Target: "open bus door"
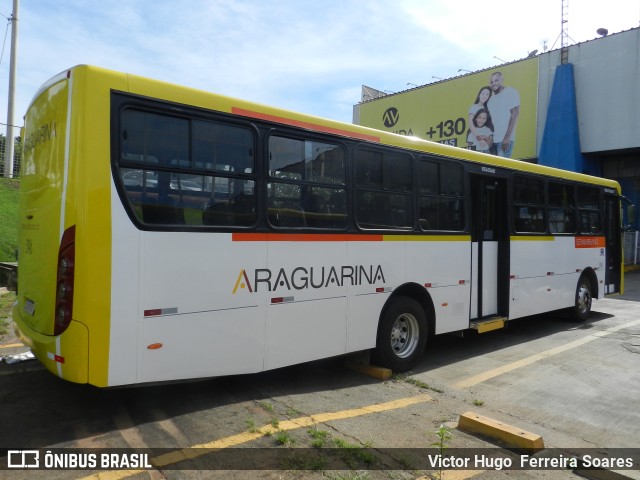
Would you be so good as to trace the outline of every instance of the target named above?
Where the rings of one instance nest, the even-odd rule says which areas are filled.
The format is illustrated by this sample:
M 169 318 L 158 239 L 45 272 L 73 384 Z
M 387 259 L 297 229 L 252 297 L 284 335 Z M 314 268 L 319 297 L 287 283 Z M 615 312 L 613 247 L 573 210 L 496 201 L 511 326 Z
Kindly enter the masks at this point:
M 605 285 L 605 294 L 622 293 L 622 241 L 621 237 L 622 233 L 620 214 L 621 214 L 620 196 L 605 193 L 604 200 L 604 210 L 605 216 L 604 220 L 606 243 L 606 262 Z
M 472 174 L 471 178 L 472 214 L 472 263 L 471 320 L 489 319 L 499 317 L 508 317 L 509 262 L 508 213 L 506 198 L 507 186 L 506 179 L 493 176 L 478 175 Z

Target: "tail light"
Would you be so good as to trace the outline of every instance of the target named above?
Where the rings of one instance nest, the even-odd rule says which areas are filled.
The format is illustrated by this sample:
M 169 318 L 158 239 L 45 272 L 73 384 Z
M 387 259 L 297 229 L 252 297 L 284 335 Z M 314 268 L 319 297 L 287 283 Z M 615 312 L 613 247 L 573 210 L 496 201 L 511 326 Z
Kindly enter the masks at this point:
M 57 276 L 56 303 L 54 329 L 54 335 L 59 335 L 64 332 L 71 322 L 73 309 L 73 294 L 74 282 L 75 260 L 75 226 L 72 226 L 64 232 L 59 250 Z

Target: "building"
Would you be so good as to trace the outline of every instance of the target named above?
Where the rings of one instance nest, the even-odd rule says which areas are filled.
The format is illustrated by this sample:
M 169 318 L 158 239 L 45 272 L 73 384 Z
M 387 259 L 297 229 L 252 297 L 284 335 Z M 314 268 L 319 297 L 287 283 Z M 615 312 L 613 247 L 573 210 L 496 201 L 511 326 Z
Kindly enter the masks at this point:
M 513 90 L 509 94 L 519 99 L 519 113 L 516 124 L 512 158 L 614 179 L 622 185 L 623 193 L 635 206 L 640 203 L 640 27 L 525 58 L 394 94 L 387 94 L 364 86 L 362 102 L 354 106 L 354 123 L 378 129 L 422 138 L 465 148 L 477 148 L 469 144 L 470 108 L 476 101 L 482 88 L 489 86 L 492 75 L 498 72 L 502 73 L 503 85 Z M 637 229 L 639 208 L 630 219 L 625 216 L 624 223 Z M 498 117 L 498 109 L 494 105 L 494 111 Z

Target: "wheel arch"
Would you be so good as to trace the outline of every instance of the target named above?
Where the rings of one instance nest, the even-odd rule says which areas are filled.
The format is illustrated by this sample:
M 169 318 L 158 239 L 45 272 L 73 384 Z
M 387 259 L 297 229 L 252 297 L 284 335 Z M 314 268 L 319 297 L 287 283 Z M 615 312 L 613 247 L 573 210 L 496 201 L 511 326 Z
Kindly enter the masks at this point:
M 394 299 L 401 296 L 411 298 L 415 300 L 421 305 L 428 323 L 428 335 L 430 336 L 435 333 L 435 310 L 432 299 L 427 290 L 422 286 L 413 282 L 408 282 L 396 288 L 387 300 L 380 313 L 380 317 L 381 319 L 389 306 L 393 303 Z
M 599 285 L 598 278 L 595 271 L 592 267 L 586 267 L 582 272 L 580 276 L 586 277 L 590 282 L 592 290 L 592 294 L 593 298 L 599 298 Z

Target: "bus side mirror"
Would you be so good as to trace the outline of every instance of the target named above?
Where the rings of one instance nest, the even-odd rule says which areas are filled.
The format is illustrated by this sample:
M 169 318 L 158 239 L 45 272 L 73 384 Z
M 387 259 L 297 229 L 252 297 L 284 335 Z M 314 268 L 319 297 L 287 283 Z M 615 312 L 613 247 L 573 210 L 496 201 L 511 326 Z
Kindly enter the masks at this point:
M 627 221 L 628 225 L 634 225 L 635 223 L 636 216 L 635 209 L 635 205 L 631 204 L 628 204 L 626 209 L 627 211 Z

